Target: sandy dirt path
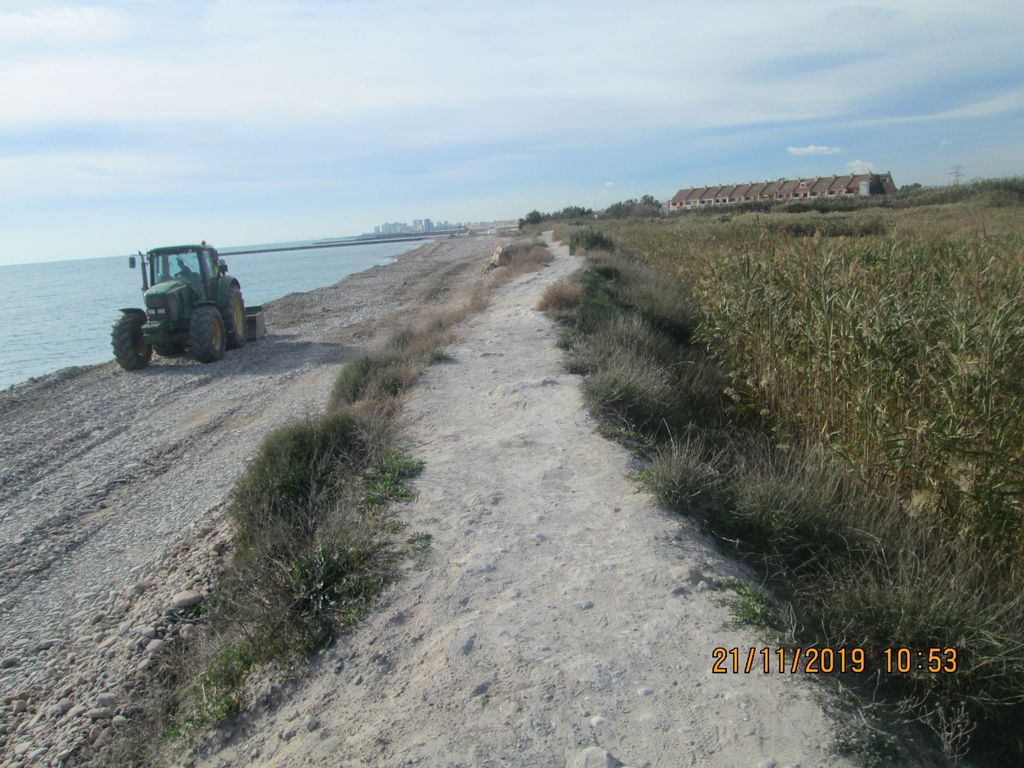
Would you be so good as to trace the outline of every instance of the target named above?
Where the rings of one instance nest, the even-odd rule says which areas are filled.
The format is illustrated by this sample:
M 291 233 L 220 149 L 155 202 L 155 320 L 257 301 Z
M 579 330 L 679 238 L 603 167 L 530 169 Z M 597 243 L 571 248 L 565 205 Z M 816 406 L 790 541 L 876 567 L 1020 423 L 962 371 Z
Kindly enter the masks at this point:
M 615 766 L 840 766 L 846 763 L 827 752 L 833 727 L 820 708 L 821 691 L 800 676 L 715 675 L 710 672 L 712 648 L 760 646 L 754 632 L 733 626 L 723 600 L 722 581 L 744 575 L 687 522 L 664 514 L 629 478 L 633 464 L 628 451 L 599 437 L 581 399 L 579 377 L 565 374 L 553 324 L 533 308 L 545 287 L 580 266 L 564 247 L 554 246 L 558 258 L 549 268 L 500 288 L 490 308 L 463 326 L 461 341 L 449 349 L 453 361 L 432 367 L 409 397 L 403 409 L 408 449 L 427 464 L 416 485 L 419 498 L 401 511 L 411 533 L 427 532 L 433 541 L 427 562 L 390 590 L 378 612 L 322 659 L 284 705 L 256 713 L 230 743 L 197 758 L 199 765 L 320 766 Z
M 285 297 L 267 306 L 269 336 L 206 366 L 187 359 L 159 359 L 143 372 L 127 373 L 112 363 L 64 371 L 0 392 L 0 684 L 5 700 L 0 712 L 0 764 L 58 765 L 85 739 L 95 741 L 127 702 L 132 682 L 147 665 L 146 646 L 173 631 L 173 595 L 184 590 L 207 591 L 227 534 L 222 507 L 229 490 L 269 430 L 322 410 L 339 367 L 396 327 L 484 282 L 482 267 L 497 242 L 493 237 L 442 240 L 403 255 L 394 263 L 355 274 L 333 286 Z M 105 710 L 104 716 L 89 716 L 91 709 Z

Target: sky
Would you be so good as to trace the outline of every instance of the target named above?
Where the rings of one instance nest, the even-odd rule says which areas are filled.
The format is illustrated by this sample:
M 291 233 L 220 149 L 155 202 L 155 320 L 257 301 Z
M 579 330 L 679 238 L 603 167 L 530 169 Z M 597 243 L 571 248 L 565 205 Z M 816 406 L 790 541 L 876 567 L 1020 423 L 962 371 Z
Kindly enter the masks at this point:
M 1024 174 L 1024 3 L 1017 1 L 872 0 L 783 0 L 591 2 L 422 2 L 342 0 L 128 0 L 90 3 L 0 0 L 0 264 L 105 256 L 200 239 L 224 246 L 357 234 L 385 221 L 505 219 L 573 204 L 595 207 L 648 193 L 665 200 L 681 187 L 874 170 L 891 171 L 896 183 L 947 184 L 957 163 L 966 178 Z

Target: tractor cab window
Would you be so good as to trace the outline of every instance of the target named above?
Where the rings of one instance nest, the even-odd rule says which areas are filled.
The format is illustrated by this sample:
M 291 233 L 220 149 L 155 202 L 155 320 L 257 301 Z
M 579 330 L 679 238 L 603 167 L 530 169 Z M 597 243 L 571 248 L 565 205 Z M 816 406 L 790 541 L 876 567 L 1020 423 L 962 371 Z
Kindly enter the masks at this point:
M 173 254 L 156 254 L 152 255 L 153 275 L 153 284 L 174 280 L 181 280 L 187 283 L 201 299 L 205 299 L 205 291 L 202 266 L 198 254 L 190 251 Z
M 150 254 L 151 284 L 155 285 L 162 282 L 173 280 L 173 274 L 170 269 L 170 261 L 168 255 L 164 254 Z

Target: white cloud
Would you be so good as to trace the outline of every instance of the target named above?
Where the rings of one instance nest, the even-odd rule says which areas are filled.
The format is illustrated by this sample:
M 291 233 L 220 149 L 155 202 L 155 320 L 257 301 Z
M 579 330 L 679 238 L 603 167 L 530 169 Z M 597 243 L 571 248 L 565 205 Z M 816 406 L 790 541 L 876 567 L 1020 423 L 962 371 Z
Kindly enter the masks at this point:
M 607 187 L 613 187 L 615 184 L 615 182 L 611 181 L 607 181 L 604 186 Z
M 99 6 L 45 5 L 23 10 L 0 10 L 0 41 L 7 43 L 58 43 L 89 40 L 108 40 L 125 36 L 130 29 L 124 17 L 111 9 Z
M 953 141 L 949 139 L 944 139 L 939 142 L 939 146 L 948 146 L 953 144 Z
M 846 164 L 850 171 L 855 174 L 862 174 L 876 171 L 875 170 L 875 165 L 870 162 L 857 159 Z
M 113 34 L 129 22 L 149 44 L 54 56 L 29 49 L 4 60 L 0 73 L 0 125 L 86 119 L 159 121 L 201 112 L 204 119 L 239 121 L 362 120 L 387 124 L 370 133 L 384 143 L 390 139 L 428 144 L 474 137 L 489 139 L 570 132 L 604 140 L 654 128 L 697 128 L 842 117 L 919 77 L 940 77 L 939 63 L 977 60 L 967 34 L 955 37 L 959 53 L 937 58 L 933 46 L 914 42 L 928 37 L 918 29 L 952 26 L 963 12 L 891 0 L 877 1 L 889 21 L 877 50 L 892 52 L 836 66 L 847 46 L 835 38 L 833 14 L 849 6 L 844 0 L 821 0 L 810 14 L 798 0 L 781 0 L 769 7 L 748 1 L 739 15 L 731 8 L 706 7 L 699 14 L 668 0 L 654 0 L 625 20 L 614 6 L 598 3 L 588 8 L 588 24 L 579 25 L 579 7 L 524 0 L 515 11 L 522 23 L 494 25 L 494 13 L 461 4 L 422 7 L 402 2 L 344 3 L 222 0 L 205 4 L 130 3 L 118 6 L 124 18 L 101 7 L 43 6 L 49 10 L 7 13 L 17 34 Z M 781 74 L 758 75 L 758 68 L 795 49 L 825 64 L 791 67 Z M 725 46 L 755 51 L 754 57 L 707 66 Z M 1006 54 L 997 39 L 986 41 L 992 57 Z M 687 46 L 678 46 L 678 29 L 687 29 Z M 808 155 L 837 149 L 810 146 Z M 460 109 L 457 120 L 443 110 Z M 515 49 L 515 57 L 495 53 Z
M 207 168 L 198 158 L 177 155 L 119 151 L 101 152 L 74 151 L 10 156 L 0 155 L 0 201 L 44 200 L 51 196 L 90 199 L 128 195 L 148 195 L 186 192 Z
M 804 147 L 798 147 L 790 146 L 786 149 L 790 154 L 799 156 L 806 155 L 827 155 L 836 154 L 842 152 L 841 148 L 811 144 Z

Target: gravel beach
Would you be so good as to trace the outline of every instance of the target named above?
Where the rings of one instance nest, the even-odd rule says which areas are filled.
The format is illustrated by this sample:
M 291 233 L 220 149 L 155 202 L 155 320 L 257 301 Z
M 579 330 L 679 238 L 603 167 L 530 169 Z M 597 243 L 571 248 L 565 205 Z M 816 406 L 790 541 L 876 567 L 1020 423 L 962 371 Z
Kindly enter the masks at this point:
M 180 633 L 189 634 L 189 611 L 210 588 L 229 538 L 222 511 L 228 492 L 265 435 L 274 428 L 321 410 L 342 363 L 372 347 L 391 330 L 484 282 L 482 267 L 498 240 L 486 236 L 437 241 L 398 257 L 396 262 L 353 275 L 332 286 L 289 296 L 265 305 L 269 336 L 206 366 L 183 358 L 159 358 L 142 372 L 124 372 L 113 363 L 64 370 L 0 392 L 0 679 L 4 700 L 0 715 L 0 741 L 5 765 L 56 765 L 70 761 L 83 743 L 103 743 L 122 720 L 122 710 L 155 654 Z

